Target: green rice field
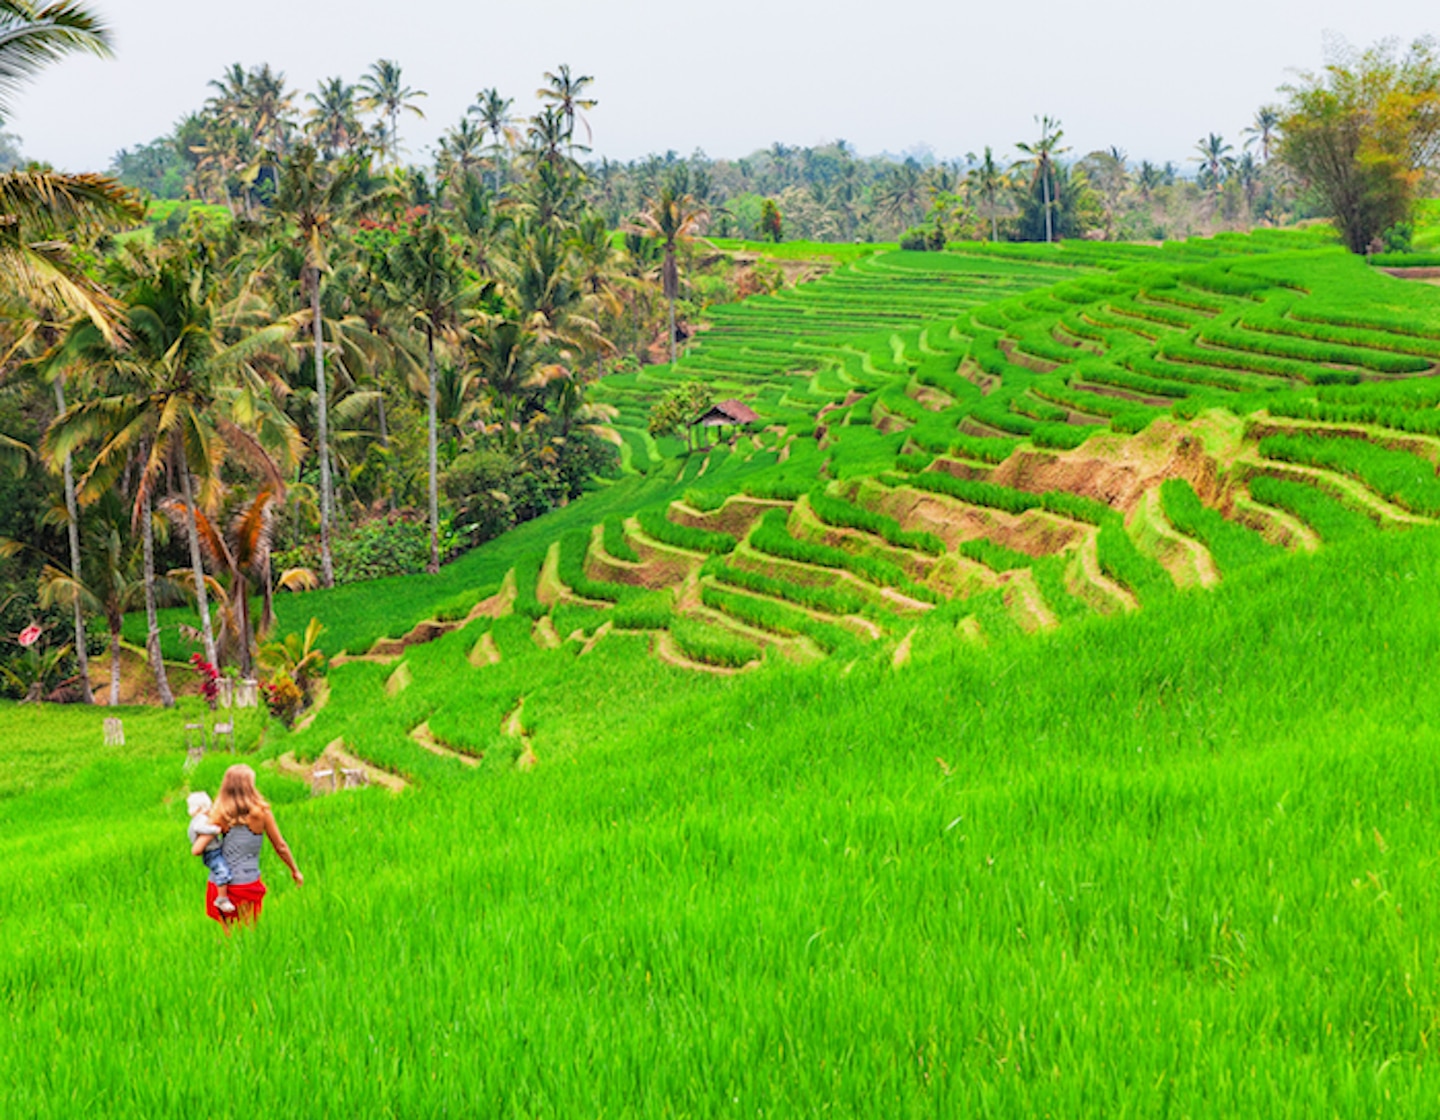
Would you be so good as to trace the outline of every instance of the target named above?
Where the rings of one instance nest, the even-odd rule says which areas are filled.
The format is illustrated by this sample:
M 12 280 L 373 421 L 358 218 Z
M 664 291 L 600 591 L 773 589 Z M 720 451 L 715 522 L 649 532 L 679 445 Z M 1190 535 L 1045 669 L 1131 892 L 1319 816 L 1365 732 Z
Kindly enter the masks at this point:
M 814 281 L 716 310 L 678 363 L 606 378 L 594 392 L 614 407 L 624 472 L 576 502 L 465 555 L 440 573 L 281 597 L 280 632 L 323 621 L 329 692 L 295 731 L 246 711 L 237 733 L 307 877 L 296 889 L 269 854 L 262 923 L 227 939 L 203 916 L 203 870 L 182 848 L 185 792 L 215 786 L 232 756 L 215 752 L 187 771 L 183 713 L 126 709 L 126 747 L 103 747 L 97 712 L 0 705 L 0 1115 L 716 1116 L 1431 1116 L 1440 1093 L 1440 689 L 1440 378 L 1440 289 L 1370 269 L 1311 230 L 1166 244 L 959 245 L 939 254 L 844 246 Z M 647 431 L 648 408 L 664 390 L 697 378 L 762 417 L 695 450 Z M 369 788 L 312 797 L 308 769 L 342 752 L 375 775 Z M 189 654 L 172 611 L 163 637 L 169 657 Z

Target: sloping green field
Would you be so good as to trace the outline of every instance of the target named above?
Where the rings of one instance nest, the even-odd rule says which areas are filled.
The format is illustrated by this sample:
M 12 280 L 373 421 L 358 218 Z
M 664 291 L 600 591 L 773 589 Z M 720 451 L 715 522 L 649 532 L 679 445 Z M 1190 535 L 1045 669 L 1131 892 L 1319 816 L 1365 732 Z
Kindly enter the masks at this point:
M 1374 273 L 1310 233 L 1167 245 L 967 246 L 951 254 L 859 254 L 816 282 L 720 311 L 680 364 L 605 381 L 631 473 L 463 558 L 441 574 L 283 598 L 282 631 L 321 617 L 333 655 L 329 699 L 303 731 L 243 722 L 240 736 L 308 877 L 300 891 L 275 877 L 262 926 L 226 941 L 201 916 L 202 870 L 181 848 L 185 789 L 216 784 L 228 756 L 185 773 L 180 714 L 129 712 L 126 748 L 102 748 L 95 712 L 0 707 L 0 1113 L 31 1116 L 196 1114 L 598 1116 L 1429 1116 L 1440 1088 L 1432 1053 L 1440 1012 L 1440 893 L 1436 887 L 1440 521 L 1440 290 Z M 695 376 L 757 408 L 761 429 L 687 457 L 643 430 L 656 392 Z M 310 798 L 305 766 L 338 751 L 406 784 Z

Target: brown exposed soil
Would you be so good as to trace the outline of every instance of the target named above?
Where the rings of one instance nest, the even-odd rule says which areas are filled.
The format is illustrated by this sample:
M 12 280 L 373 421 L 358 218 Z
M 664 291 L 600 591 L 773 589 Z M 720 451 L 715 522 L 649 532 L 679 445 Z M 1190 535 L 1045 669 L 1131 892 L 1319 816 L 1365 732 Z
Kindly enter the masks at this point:
M 1001 338 L 997 343 L 997 347 L 1004 353 L 1007 359 L 1014 364 L 1042 374 L 1052 372 L 1060 367 L 1060 363 L 1049 361 L 1030 354 L 1020 349 L 1014 340 L 1007 338 Z
M 120 653 L 120 705 L 160 706 L 159 695 L 148 660 L 142 651 L 122 645 Z M 172 692 L 176 697 L 202 695 L 199 677 L 188 664 L 167 662 L 165 666 L 166 676 Z M 110 697 L 110 655 L 108 646 L 103 654 L 91 657 L 89 663 L 92 688 L 97 706 L 108 706 Z
M 707 513 L 701 512 L 681 502 L 672 503 L 669 512 L 670 519 L 679 525 L 725 533 L 740 538 L 745 536 L 756 521 L 767 512 L 777 508 L 788 509 L 794 504 L 786 501 L 761 499 L 744 496 L 731 496 L 720 509 Z
M 1142 438 L 1094 440 L 1076 451 L 1059 453 L 1020 449 L 998 466 L 990 477 L 996 483 L 1037 493 L 1052 490 L 1062 490 L 1100 501 L 1122 511 L 1132 510 L 1144 492 L 1173 477 L 1187 480 L 1204 502 L 1213 503 L 1220 497 L 1217 461 L 1206 454 L 1200 440 L 1165 421 L 1156 421 Z

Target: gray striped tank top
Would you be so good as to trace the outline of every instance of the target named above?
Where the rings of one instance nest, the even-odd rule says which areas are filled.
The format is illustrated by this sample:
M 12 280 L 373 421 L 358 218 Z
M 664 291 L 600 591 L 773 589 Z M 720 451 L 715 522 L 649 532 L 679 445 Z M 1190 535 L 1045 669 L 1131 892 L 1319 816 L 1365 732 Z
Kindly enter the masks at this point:
M 229 865 L 234 884 L 247 884 L 260 880 L 259 856 L 264 840 L 263 833 L 254 833 L 246 824 L 236 824 L 223 838 L 222 851 Z

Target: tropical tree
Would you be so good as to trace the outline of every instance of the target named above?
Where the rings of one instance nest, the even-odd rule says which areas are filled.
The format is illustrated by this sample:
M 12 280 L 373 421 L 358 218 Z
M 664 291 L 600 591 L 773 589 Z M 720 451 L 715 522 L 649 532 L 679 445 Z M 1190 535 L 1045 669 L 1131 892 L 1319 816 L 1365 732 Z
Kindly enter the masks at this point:
M 386 149 L 392 161 L 398 164 L 400 149 L 398 134 L 398 116 L 403 110 L 423 119 L 425 114 L 416 101 L 427 96 L 425 91 L 412 89 L 404 84 L 399 64 L 390 60 L 382 59 L 372 64 L 366 75 L 361 78 L 359 106 L 364 110 L 380 114 L 389 124 Z
M 985 212 L 991 221 L 992 241 L 998 241 L 998 200 L 1007 183 L 1007 175 L 995 161 L 991 147 L 987 145 L 980 160 L 971 168 L 966 177 L 966 186 L 972 197 L 979 199 Z
M 506 145 L 513 146 L 516 139 L 510 112 L 514 100 L 503 98 L 495 88 L 481 90 L 477 95 L 476 102 L 467 109 L 467 114 L 477 117 L 484 130 L 489 132 L 492 138 L 491 148 L 495 158 L 494 173 L 494 190 L 498 196 L 500 189 L 500 156 Z
M 1200 165 L 1201 181 L 1217 194 L 1223 185 L 1225 178 L 1234 165 L 1233 147 L 1225 142 L 1221 136 L 1211 133 L 1196 143 L 1197 156 L 1191 158 Z
M 1244 143 L 1244 147 L 1248 148 L 1258 143 L 1260 150 L 1260 163 L 1269 163 L 1272 148 L 1277 136 L 1283 113 L 1278 105 L 1266 105 L 1257 110 L 1252 125 L 1241 131 L 1247 138 Z
M 1054 226 L 1053 213 L 1056 189 L 1055 157 L 1070 149 L 1058 146 L 1064 135 L 1060 120 L 1046 116 L 1035 118 L 1041 129 L 1041 136 L 1033 143 L 1017 142 L 1016 147 L 1026 158 L 1016 163 L 1016 167 L 1027 166 L 1032 169 L 1032 183 L 1040 186 L 1043 200 L 1045 219 L 1045 239 L 1048 244 L 1054 240 Z
M 1324 200 L 1345 243 L 1353 252 L 1366 252 L 1385 230 L 1409 217 L 1417 191 L 1440 152 L 1440 55 L 1433 40 L 1421 39 L 1401 55 L 1387 42 L 1363 51 L 1335 51 L 1322 74 L 1303 74 L 1297 84 L 1283 88 L 1288 97 L 1279 128 L 1282 135 L 1278 151 L 1285 164 Z
M 323 276 L 328 269 L 328 246 L 337 226 L 379 201 L 376 195 L 365 196 L 358 190 L 363 168 L 354 157 L 334 163 L 323 162 L 314 148 L 304 144 L 280 164 L 279 187 L 271 213 L 302 253 L 301 288 L 309 306 L 317 411 L 317 430 L 321 501 L 321 576 L 323 587 L 334 587 L 334 573 L 331 543 L 334 497 L 330 458 L 328 405 L 321 292 Z
M 536 96 L 558 110 L 565 124 L 564 135 L 573 152 L 574 127 L 577 120 L 585 127 L 587 141 L 593 138 L 585 112 L 598 106 L 596 99 L 584 97 L 584 92 L 595 80 L 590 76 L 572 76 L 569 65 L 563 64 L 554 72 L 545 72 L 544 77 L 547 84 L 536 91 Z
M 480 295 L 467 281 L 462 257 L 451 241 L 447 230 L 429 214 L 413 225 L 391 250 L 386 261 L 387 287 L 395 304 L 406 311 L 425 341 L 426 371 L 428 482 L 428 508 L 430 539 L 430 558 L 427 570 L 433 574 L 439 571 L 437 412 L 438 389 L 436 363 L 436 343 L 457 343 L 465 311 Z
M 708 215 L 708 210 L 687 194 L 677 194 L 673 187 L 667 183 L 648 209 L 634 216 L 639 225 L 638 232 L 647 233 L 659 243 L 664 251 L 661 275 L 663 292 L 668 304 L 668 338 L 671 365 L 676 361 L 675 306 L 679 290 L 679 274 L 677 262 L 677 248 L 693 238 Z
M 84 442 L 98 445 L 81 487 L 93 496 L 105 492 L 132 455 L 144 450 L 138 476 L 136 517 L 145 524 L 155 484 L 165 473 L 178 478 L 185 516 L 194 591 L 207 661 L 218 663 L 201 552 L 198 502 L 215 497 L 226 457 L 235 456 L 279 487 L 279 468 L 264 445 L 293 441 L 293 430 L 270 404 L 249 361 L 260 349 L 281 347 L 290 330 L 283 325 L 256 331 L 235 342 L 227 342 L 209 272 L 188 253 L 178 253 L 136 276 L 125 295 L 128 342 L 123 350 L 109 346 L 89 324 L 82 325 L 68 343 L 73 353 L 89 362 L 110 364 L 122 382 L 114 392 L 75 404 L 47 431 L 41 450 L 55 463 Z M 238 416 L 262 433 L 258 436 L 235 421 Z
M 892 169 L 875 192 L 875 204 L 879 213 L 902 228 L 909 226 L 923 214 L 926 196 L 926 186 L 919 166 L 912 161 L 908 161 Z
M 305 95 L 312 107 L 307 115 L 307 133 L 324 152 L 327 159 L 334 159 L 338 154 L 350 151 L 364 132 L 357 115 L 356 89 L 338 76 L 320 81 L 317 92 Z

